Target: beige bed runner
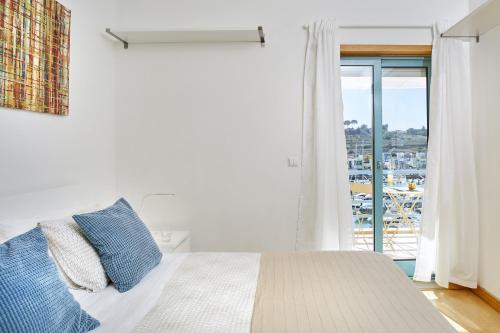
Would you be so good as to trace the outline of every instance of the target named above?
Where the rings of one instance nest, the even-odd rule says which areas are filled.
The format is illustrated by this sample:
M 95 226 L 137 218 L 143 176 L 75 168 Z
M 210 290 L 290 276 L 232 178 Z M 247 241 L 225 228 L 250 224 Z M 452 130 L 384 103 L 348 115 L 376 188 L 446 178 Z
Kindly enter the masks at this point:
M 252 322 L 252 333 L 283 332 L 291 333 L 357 332 L 403 333 L 407 332 L 436 333 L 456 332 L 424 296 L 388 257 L 383 255 L 369 252 L 312 252 L 308 253 L 262 254 Z

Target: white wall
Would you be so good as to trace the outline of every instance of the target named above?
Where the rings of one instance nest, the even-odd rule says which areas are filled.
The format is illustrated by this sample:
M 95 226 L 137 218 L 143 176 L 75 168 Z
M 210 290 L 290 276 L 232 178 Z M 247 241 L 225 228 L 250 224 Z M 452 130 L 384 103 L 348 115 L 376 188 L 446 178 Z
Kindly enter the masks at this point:
M 262 24 L 266 30 L 268 45 L 262 49 L 257 45 L 217 45 L 133 46 L 126 52 L 111 44 L 102 34 L 105 27 L 114 25 L 114 10 L 112 0 L 63 0 L 64 4 L 73 10 L 70 80 L 70 116 L 62 117 L 0 108 L 0 197 L 71 185 L 83 185 L 94 190 L 96 197 L 111 198 L 115 192 L 115 147 L 119 192 L 139 204 L 142 193 L 161 191 L 178 193 L 176 197 L 156 204 L 168 206 L 164 214 L 170 227 L 189 228 L 194 232 L 194 248 L 198 250 L 288 250 L 293 249 L 299 186 L 299 169 L 286 168 L 286 157 L 300 155 L 302 73 L 305 41 L 302 25 L 322 17 L 338 17 L 341 24 L 427 24 L 443 19 L 453 22 L 466 13 L 467 1 L 449 0 L 412 2 L 412 11 L 406 1 L 284 1 L 200 1 L 120 0 L 117 15 L 117 26 L 146 28 L 186 27 L 241 27 Z M 500 178 L 495 176 L 500 168 L 500 156 L 497 152 L 500 139 L 500 102 L 497 90 L 499 84 L 500 28 L 483 36 L 481 43 L 473 47 L 474 104 L 481 206 L 481 251 L 480 284 L 500 298 L 500 268 L 498 264 L 500 224 L 495 210 Z M 429 43 L 430 34 L 425 31 L 385 31 L 350 31 L 342 36 L 343 42 L 364 43 Z M 483 0 L 471 0 L 471 8 L 476 6 Z M 113 110 L 116 101 L 116 130 Z
M 498 214 L 498 189 L 500 189 L 500 179 L 498 175 L 500 171 L 500 97 L 499 93 L 500 81 L 500 27 L 482 36 L 479 44 L 472 43 L 472 68 L 474 120 L 476 157 L 479 182 L 480 216 L 480 268 L 479 284 L 500 299 L 500 243 L 498 239 L 500 232 L 500 218 Z M 473 8 L 484 0 L 470 2 Z
M 114 47 L 101 33 L 106 25 L 113 23 L 114 7 L 112 1 L 92 0 L 63 0 L 62 3 L 72 10 L 71 52 L 70 67 L 70 106 L 69 117 L 58 116 L 0 108 L 0 198 L 23 193 L 42 191 L 51 188 L 78 185 L 84 185 L 92 189 L 98 198 L 115 194 L 114 115 Z
M 171 210 L 176 210 L 176 219 L 164 218 L 168 227 L 189 228 L 193 233 L 194 250 L 238 250 L 251 251 L 289 250 L 294 248 L 300 169 L 287 167 L 287 157 L 300 155 L 302 86 L 306 34 L 301 25 L 321 18 L 339 18 L 340 24 L 409 25 L 431 24 L 436 20 L 455 20 L 464 15 L 468 8 L 467 0 L 412 1 L 390 0 L 373 1 L 317 0 L 310 1 L 176 0 L 121 0 L 117 9 L 117 23 L 119 27 L 138 28 L 242 27 L 264 25 L 268 43 L 265 48 L 255 45 L 204 45 L 136 46 L 118 52 L 117 73 L 117 163 L 119 192 L 139 204 L 142 193 L 161 191 L 178 193 L 175 198 L 165 199 Z M 343 42 L 357 42 L 430 43 L 430 31 L 377 31 L 344 32 Z

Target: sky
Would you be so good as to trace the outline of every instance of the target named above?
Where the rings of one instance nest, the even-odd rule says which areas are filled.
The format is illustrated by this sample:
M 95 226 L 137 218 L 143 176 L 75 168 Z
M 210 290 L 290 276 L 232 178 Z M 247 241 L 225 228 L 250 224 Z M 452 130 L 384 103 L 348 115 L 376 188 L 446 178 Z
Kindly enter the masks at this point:
M 427 127 L 427 113 L 425 80 L 417 81 L 400 78 L 388 80 L 384 77 L 382 99 L 383 124 L 389 124 L 389 130 L 406 130 L 409 128 L 414 128 L 419 129 L 423 127 Z M 351 81 L 353 78 L 347 82 L 343 79 L 344 120 L 350 120 L 354 119 L 358 121 L 358 126 L 365 124 L 371 128 L 372 106 L 371 82 L 360 82 L 358 77 L 355 83 Z

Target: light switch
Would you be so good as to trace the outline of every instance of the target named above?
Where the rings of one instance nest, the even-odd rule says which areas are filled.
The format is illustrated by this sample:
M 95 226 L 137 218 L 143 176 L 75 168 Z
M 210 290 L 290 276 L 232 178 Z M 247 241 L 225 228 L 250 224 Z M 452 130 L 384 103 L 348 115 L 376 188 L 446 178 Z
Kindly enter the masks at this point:
M 293 156 L 288 158 L 288 166 L 292 168 L 295 168 L 299 166 L 299 162 L 297 157 L 296 157 Z

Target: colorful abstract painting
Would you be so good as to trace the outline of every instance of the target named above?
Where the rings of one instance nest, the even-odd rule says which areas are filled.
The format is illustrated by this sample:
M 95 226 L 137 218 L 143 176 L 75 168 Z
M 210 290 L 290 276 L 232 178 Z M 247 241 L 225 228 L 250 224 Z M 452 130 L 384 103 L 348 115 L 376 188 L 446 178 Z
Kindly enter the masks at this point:
M 0 106 L 5 107 L 61 115 L 67 115 L 69 111 L 69 67 L 71 11 L 54 0 L 0 0 Z

